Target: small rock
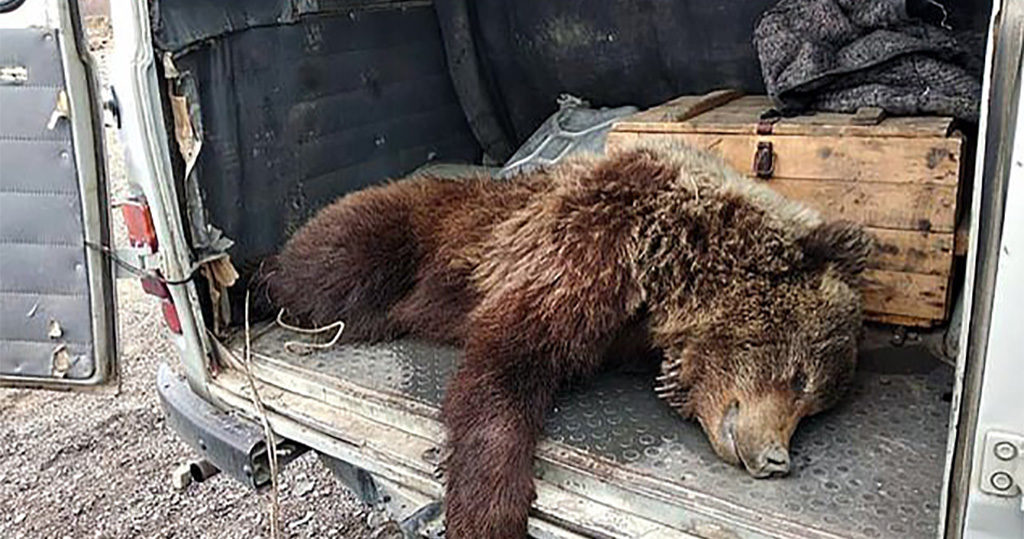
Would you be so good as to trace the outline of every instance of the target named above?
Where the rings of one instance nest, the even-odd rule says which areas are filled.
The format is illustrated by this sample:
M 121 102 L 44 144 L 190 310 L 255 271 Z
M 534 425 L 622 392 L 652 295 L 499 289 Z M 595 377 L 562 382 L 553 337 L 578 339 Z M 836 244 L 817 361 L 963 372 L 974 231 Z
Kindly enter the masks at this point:
M 25 520 L 26 518 L 26 514 L 24 513 L 18 513 L 14 518 L 14 524 L 19 524 Z
M 315 487 L 315 482 L 305 479 L 299 481 L 296 483 L 295 492 L 298 496 L 305 496 L 311 492 Z
M 183 490 L 193 483 L 193 479 L 190 467 L 187 463 L 177 466 L 172 470 L 171 477 L 172 488 L 179 491 Z

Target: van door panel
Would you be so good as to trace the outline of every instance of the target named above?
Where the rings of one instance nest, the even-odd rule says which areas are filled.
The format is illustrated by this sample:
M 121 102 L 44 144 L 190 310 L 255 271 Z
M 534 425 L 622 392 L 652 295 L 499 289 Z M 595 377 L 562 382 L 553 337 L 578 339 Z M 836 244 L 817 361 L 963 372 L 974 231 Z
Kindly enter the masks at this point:
M 50 2 L 45 17 L 28 27 L 0 27 L 0 70 L 18 75 L 0 77 L 0 385 L 26 385 L 61 387 L 94 385 L 113 380 L 113 302 L 109 263 L 87 247 L 86 237 L 96 237 L 104 245 L 109 235 L 105 230 L 87 230 L 106 226 L 106 202 L 102 185 L 102 160 L 95 157 L 102 141 L 96 140 L 91 99 L 83 101 L 76 92 L 92 95 L 83 63 L 66 72 L 61 49 L 75 51 L 69 6 Z M 32 9 L 39 5 L 30 3 L 15 10 Z M 79 171 L 82 162 L 95 170 Z M 65 72 L 72 74 L 72 85 L 65 78 Z M 85 151 L 90 155 L 78 155 L 75 150 Z

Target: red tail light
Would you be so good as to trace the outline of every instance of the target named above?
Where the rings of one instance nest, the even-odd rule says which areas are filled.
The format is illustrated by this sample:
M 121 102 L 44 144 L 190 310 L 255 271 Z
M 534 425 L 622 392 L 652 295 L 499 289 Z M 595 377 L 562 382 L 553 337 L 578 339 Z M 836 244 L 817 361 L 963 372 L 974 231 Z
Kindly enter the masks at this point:
M 176 334 L 182 334 L 182 329 L 180 320 L 174 303 L 168 298 L 161 300 L 161 303 L 164 319 L 169 329 Z
M 161 299 L 161 304 L 164 320 L 171 331 L 177 334 L 181 334 L 182 332 L 180 320 L 176 309 L 167 286 L 163 281 L 153 277 L 146 277 L 141 279 L 142 288 L 147 293 Z
M 147 248 L 151 254 L 158 250 L 158 242 L 150 209 L 144 197 L 140 197 L 122 202 L 120 208 L 128 231 L 129 241 L 133 248 Z M 141 284 L 144 291 L 148 294 L 160 298 L 162 311 L 165 322 L 170 330 L 177 334 L 182 334 L 182 329 L 180 319 L 166 283 L 157 275 L 150 277 L 141 277 Z
M 153 254 L 157 251 L 158 243 L 150 210 L 145 198 L 140 197 L 122 202 L 120 208 L 127 227 L 130 244 L 136 248 L 148 247 Z
M 147 293 L 162 299 L 170 299 L 170 292 L 166 284 L 161 280 L 156 277 L 144 277 L 140 279 L 143 290 Z

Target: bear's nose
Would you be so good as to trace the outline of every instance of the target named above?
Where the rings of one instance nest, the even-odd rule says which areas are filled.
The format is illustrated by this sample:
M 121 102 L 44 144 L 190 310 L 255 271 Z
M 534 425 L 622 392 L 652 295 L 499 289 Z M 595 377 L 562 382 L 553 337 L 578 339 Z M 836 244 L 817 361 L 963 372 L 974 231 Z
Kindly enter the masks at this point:
M 788 474 L 790 470 L 790 458 L 787 450 L 781 446 L 776 444 L 772 444 L 762 451 L 757 460 L 759 466 L 754 474 L 755 477 L 764 478 L 774 476 L 780 476 Z

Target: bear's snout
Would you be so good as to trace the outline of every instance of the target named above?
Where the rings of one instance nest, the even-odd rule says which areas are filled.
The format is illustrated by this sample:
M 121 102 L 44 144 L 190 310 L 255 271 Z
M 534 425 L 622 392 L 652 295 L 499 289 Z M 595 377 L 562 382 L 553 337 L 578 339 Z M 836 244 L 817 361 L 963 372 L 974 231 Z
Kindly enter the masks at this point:
M 788 450 L 779 444 L 770 444 L 761 451 L 748 465 L 748 459 L 743 459 L 746 468 L 749 474 L 756 478 L 764 478 L 787 475 L 790 470 L 790 460 Z
M 792 468 L 788 449 L 791 436 L 802 415 L 799 410 L 785 394 L 774 395 L 768 394 L 745 402 L 741 399 L 734 400 L 726 406 L 714 431 L 708 433 L 715 451 L 724 460 L 743 467 L 755 479 L 786 476 Z

